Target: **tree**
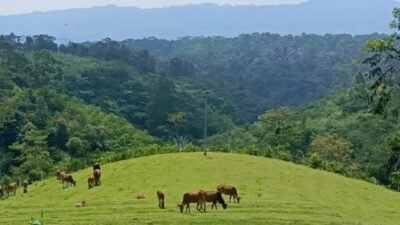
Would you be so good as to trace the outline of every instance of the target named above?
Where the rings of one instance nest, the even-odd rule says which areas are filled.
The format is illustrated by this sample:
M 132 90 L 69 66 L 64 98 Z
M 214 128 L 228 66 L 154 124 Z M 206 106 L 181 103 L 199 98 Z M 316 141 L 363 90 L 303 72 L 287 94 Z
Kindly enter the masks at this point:
M 29 75 L 31 84 L 34 87 L 39 87 L 50 84 L 51 81 L 57 83 L 63 80 L 62 70 L 60 66 L 61 62 L 54 57 L 51 52 L 46 50 L 43 50 L 39 52 L 35 52 L 33 56 L 33 60 L 29 66 L 28 65 L 27 71 Z
M 165 78 L 161 78 L 154 86 L 147 108 L 147 112 L 149 119 L 147 122 L 147 126 L 150 131 L 157 135 L 162 136 L 166 136 L 168 131 L 167 132 L 167 127 L 168 117 L 171 113 L 176 112 L 177 101 L 176 96 L 174 83 L 169 80 Z
M 46 136 L 43 132 L 38 130 L 32 123 L 27 123 L 21 132 L 19 141 L 9 147 L 14 151 L 15 151 L 17 156 L 16 159 L 20 166 L 14 170 L 14 173 L 18 175 L 27 174 L 32 181 L 41 179 L 44 175 L 49 173 L 52 164 L 45 140 Z
M 334 134 L 326 134 L 328 135 L 318 136 L 314 138 L 310 146 L 310 152 L 319 156 L 323 160 L 325 161 L 325 169 L 327 169 L 328 162 L 333 163 L 337 163 L 346 167 L 351 163 L 352 145 L 349 141 L 341 138 Z M 316 157 L 312 155 L 313 158 L 317 158 Z
M 374 40 L 369 41 L 365 47 L 365 51 L 370 55 L 361 62 L 366 65 L 370 66 L 370 70 L 364 74 L 370 79 L 370 103 L 373 103 L 373 112 L 380 114 L 387 114 L 387 105 L 391 100 L 395 86 L 398 86 L 400 81 L 398 64 L 400 63 L 400 49 L 399 45 L 400 35 L 395 33 L 382 39 Z M 393 29 L 400 30 L 400 9 L 397 8 L 393 10 L 394 19 L 390 26 Z
M 65 149 L 66 147 L 66 143 L 68 142 L 69 138 L 69 136 L 65 119 L 63 118 L 59 118 L 56 122 L 56 127 L 54 131 L 50 133 L 48 137 L 47 136 L 47 141 L 49 146 L 55 146 L 61 149 Z
M 391 181 L 390 181 L 392 173 L 400 171 L 400 136 L 399 132 L 388 139 L 388 144 L 390 147 L 391 152 L 390 152 L 388 160 L 387 158 L 387 162 L 383 167 L 384 173 L 383 177 L 381 177 L 382 182 L 385 184 L 390 184 Z

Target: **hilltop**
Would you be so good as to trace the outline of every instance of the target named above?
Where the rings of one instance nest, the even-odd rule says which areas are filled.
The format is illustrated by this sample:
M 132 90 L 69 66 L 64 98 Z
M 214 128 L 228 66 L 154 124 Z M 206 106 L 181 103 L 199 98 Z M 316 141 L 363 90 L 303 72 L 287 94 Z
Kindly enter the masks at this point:
M 38 218 L 42 211 L 45 224 L 71 225 L 108 224 L 118 225 L 130 224 L 248 224 L 249 220 L 253 224 L 339 224 L 376 225 L 380 224 L 391 225 L 399 224 L 400 212 L 397 205 L 400 200 L 400 194 L 385 189 L 362 181 L 345 178 L 337 175 L 281 161 L 257 157 L 232 154 L 210 153 L 208 158 L 199 153 L 174 154 L 158 155 L 103 165 L 103 184 L 91 190 L 87 190 L 86 178 L 90 172 L 90 168 L 73 174 L 78 182 L 77 187 L 62 190 L 60 183 L 53 178 L 31 185 L 28 194 L 23 195 L 20 188 L 16 196 L 0 201 L 0 220 L 2 225 L 25 224 L 31 216 Z M 179 213 L 176 205 L 181 199 L 183 193 L 199 188 L 214 190 L 219 183 L 227 183 L 236 185 L 242 198 L 241 205 L 229 204 L 228 210 L 211 210 L 209 204 L 207 214 L 194 212 L 194 205 L 190 215 Z M 159 189 L 166 193 L 166 210 L 158 209 L 155 193 Z M 89 207 L 78 209 L 74 208 L 75 203 L 84 199 Z M 142 193 L 147 197 L 142 200 L 134 199 L 138 193 Z
M 141 9 L 133 7 L 123 7 L 109 6 L 81 9 L 75 9 L 45 12 L 38 12 L 20 15 L 0 16 L 0 33 L 5 34 L 12 32 L 23 35 L 48 34 L 57 37 L 61 42 L 76 41 L 80 42 L 98 40 L 108 37 L 118 40 L 133 38 L 153 37 L 172 39 L 187 36 L 236 36 L 243 33 L 262 32 L 269 32 L 283 34 L 315 33 L 320 34 L 330 33 L 339 34 L 345 33 L 354 34 L 389 33 L 388 22 L 390 18 L 390 13 L 399 3 L 392 0 L 354 0 L 350 1 L 344 0 L 313 0 L 296 5 L 262 6 L 237 6 L 208 4 L 180 6 L 150 9 Z

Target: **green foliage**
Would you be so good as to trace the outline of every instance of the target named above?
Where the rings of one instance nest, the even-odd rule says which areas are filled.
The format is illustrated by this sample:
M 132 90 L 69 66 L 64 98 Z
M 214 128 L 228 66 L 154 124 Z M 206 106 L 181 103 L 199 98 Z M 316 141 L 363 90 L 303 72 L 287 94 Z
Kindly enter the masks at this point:
M 368 57 L 363 60 L 363 64 L 369 65 L 370 70 L 364 74 L 369 78 L 370 88 L 369 96 L 370 102 L 373 106 L 372 112 L 385 115 L 393 113 L 397 113 L 397 108 L 393 109 L 390 105 L 390 103 L 395 97 L 395 93 L 398 93 L 399 79 L 398 75 L 399 73 L 398 67 L 400 51 L 399 44 L 400 37 L 398 33 L 395 33 L 387 37 L 377 40 L 372 40 L 367 43 L 364 50 L 368 53 Z M 398 30 L 400 30 L 399 22 L 400 20 L 400 15 L 399 10 L 397 7 L 393 12 L 394 19 L 391 24 L 391 28 Z
M 319 136 L 315 137 L 310 145 L 310 152 L 318 155 L 322 159 L 328 161 L 342 164 L 347 165 L 351 162 L 352 144 L 348 141 L 344 139 L 337 137 L 337 135 L 333 135 L 327 134 L 329 135 Z
M 389 181 L 392 188 L 398 190 L 396 191 L 400 191 L 400 171 L 396 171 L 398 172 L 394 172 L 390 174 Z
M 384 35 L 353 36 L 349 35 L 316 35 L 308 34 L 283 36 L 269 33 L 255 33 L 253 34 L 244 34 L 234 38 L 214 37 L 188 37 L 172 41 L 150 38 L 123 41 L 123 44 L 134 49 L 141 48 L 146 49 L 157 58 L 157 72 L 163 74 L 170 74 L 173 79 L 182 78 L 201 84 L 231 103 L 233 111 L 231 115 L 237 124 L 252 123 L 266 110 L 286 105 L 297 105 L 311 99 L 315 99 L 325 95 L 331 90 L 349 87 L 352 80 L 352 76 L 359 68 L 352 64 L 352 60 L 361 58 L 366 55 L 360 51 L 368 39 L 381 39 Z M 194 76 L 189 72 L 185 72 L 185 64 L 193 64 L 195 71 Z

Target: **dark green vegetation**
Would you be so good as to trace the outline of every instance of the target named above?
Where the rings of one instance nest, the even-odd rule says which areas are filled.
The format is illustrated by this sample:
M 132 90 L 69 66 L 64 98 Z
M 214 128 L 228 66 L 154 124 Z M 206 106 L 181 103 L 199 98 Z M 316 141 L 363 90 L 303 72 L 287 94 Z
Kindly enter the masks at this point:
M 169 41 L 156 39 L 128 40 L 123 42 L 127 47 L 147 49 L 157 57 L 157 71 L 162 74 L 166 74 L 175 79 L 186 80 L 203 84 L 214 93 L 228 101 L 235 122 L 241 124 L 254 122 L 258 116 L 266 110 L 284 105 L 294 106 L 311 99 L 315 99 L 330 93 L 336 88 L 350 87 L 354 73 L 359 69 L 352 64 L 352 60 L 364 57 L 361 51 L 367 40 L 383 38 L 379 35 L 360 36 L 342 35 L 329 35 L 321 36 L 317 35 L 283 36 L 268 33 L 256 34 L 244 35 L 234 38 L 217 37 L 213 38 L 186 38 L 176 41 Z
M 106 162 L 159 153 L 198 150 L 203 138 L 205 97 L 208 101 L 208 120 L 207 127 L 211 149 L 217 151 L 233 151 L 288 160 L 390 186 L 394 188 L 400 188 L 398 145 L 398 92 L 395 78 L 391 86 L 374 85 L 379 79 L 380 58 L 387 64 L 397 57 L 384 58 L 378 51 L 399 54 L 388 47 L 397 41 L 397 35 L 388 37 L 375 34 L 367 36 L 333 35 L 316 35 L 284 36 L 257 33 L 233 38 L 186 38 L 175 41 L 160 40 L 152 38 L 119 42 L 108 39 L 99 42 L 75 43 L 57 46 L 52 37 L 44 35 L 22 38 L 14 35 L 2 36 L 0 42 L 0 161 L 0 171 L 4 182 L 20 177 L 36 180 L 53 173 L 54 168 L 64 167 L 71 171 L 81 168 L 97 160 Z M 367 77 L 359 72 L 367 69 L 369 63 L 373 69 Z M 352 60 L 364 58 L 364 65 L 355 65 Z M 367 45 L 365 53 L 361 51 L 368 40 L 374 40 Z
M 381 187 L 357 180 L 349 179 L 338 175 L 272 159 L 232 154 L 210 153 L 208 158 L 199 153 L 180 153 L 159 155 L 102 165 L 102 185 L 89 190 L 86 181 L 91 172 L 90 168 L 71 174 L 77 179 L 77 186 L 65 189 L 54 177 L 31 185 L 27 194 L 22 194 L 22 188 L 17 189 L 17 195 L 0 201 L 0 220 L 2 225 L 26 224 L 31 216 L 39 220 L 42 213 L 44 225 L 100 225 L 153 224 L 237 224 L 286 225 L 290 224 L 303 225 L 398 225 L 400 220 L 398 204 L 400 198 L 399 194 Z M 211 210 L 211 204 L 207 203 L 207 213 L 196 213 L 195 205 L 191 204 L 191 214 L 180 213 L 176 205 L 181 202 L 183 193 L 200 189 L 215 190 L 217 185 L 227 183 L 236 186 L 239 194 L 242 198 L 240 204 L 229 204 L 225 211 L 219 204 L 218 210 Z M 159 209 L 156 194 L 157 189 L 166 193 L 166 209 Z M 74 208 L 75 204 L 82 200 L 87 202 L 86 208 Z M 144 199 L 135 199 L 138 194 L 144 194 Z

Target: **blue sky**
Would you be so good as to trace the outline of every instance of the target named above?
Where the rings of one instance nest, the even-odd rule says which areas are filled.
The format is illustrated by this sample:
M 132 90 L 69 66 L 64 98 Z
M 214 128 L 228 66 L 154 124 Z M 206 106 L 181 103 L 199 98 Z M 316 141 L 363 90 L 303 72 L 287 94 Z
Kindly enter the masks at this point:
M 97 6 L 102 6 L 111 4 L 121 6 L 134 6 L 142 8 L 146 8 L 163 7 L 175 5 L 195 4 L 206 3 L 241 5 L 245 4 L 262 5 L 291 4 L 301 3 L 308 0 L 0 0 L 0 15 L 18 14 L 36 11 L 45 11 L 74 8 L 83 8 Z

